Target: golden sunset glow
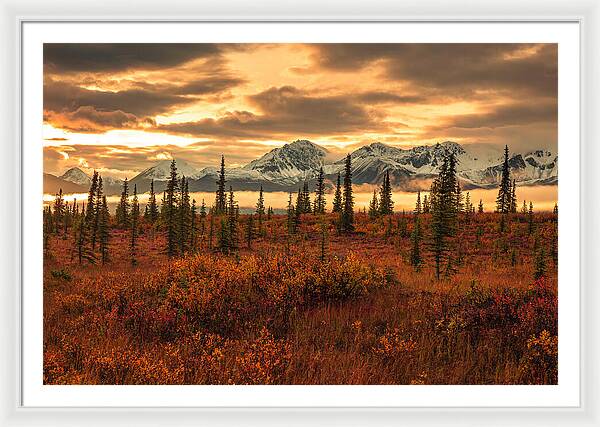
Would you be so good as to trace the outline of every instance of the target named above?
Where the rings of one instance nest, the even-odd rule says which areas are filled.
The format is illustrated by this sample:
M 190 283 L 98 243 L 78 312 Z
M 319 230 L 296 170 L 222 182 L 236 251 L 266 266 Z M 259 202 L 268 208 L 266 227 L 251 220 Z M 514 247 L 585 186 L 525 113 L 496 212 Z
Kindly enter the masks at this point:
M 163 158 L 182 158 L 199 167 L 215 166 L 223 153 L 229 166 L 241 166 L 274 148 L 296 139 L 308 139 L 328 149 L 334 159 L 363 145 L 377 141 L 393 146 L 408 147 L 450 140 L 463 144 L 478 143 L 500 145 L 508 144 L 513 151 L 557 147 L 557 45 L 484 44 L 235 44 L 46 44 L 44 50 L 44 144 L 45 173 L 59 174 L 76 165 L 89 172 L 94 169 L 117 178 L 131 177 Z

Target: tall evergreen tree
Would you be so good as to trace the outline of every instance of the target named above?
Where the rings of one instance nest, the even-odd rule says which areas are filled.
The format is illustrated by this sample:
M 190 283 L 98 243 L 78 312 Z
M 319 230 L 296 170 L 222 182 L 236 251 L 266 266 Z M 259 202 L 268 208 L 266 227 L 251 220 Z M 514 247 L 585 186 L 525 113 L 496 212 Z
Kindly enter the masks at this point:
M 377 196 L 377 192 L 375 189 L 373 192 L 373 197 L 369 205 L 369 209 L 368 214 L 369 214 L 369 218 L 373 219 L 377 217 L 379 214 L 379 204 Z
M 423 199 L 423 213 L 426 214 L 430 213 L 430 207 L 429 200 L 427 195 L 425 195 Z
M 190 248 L 192 252 L 196 252 L 197 246 L 197 227 L 198 229 L 197 220 L 197 211 L 196 202 L 194 198 L 192 201 L 190 213 L 191 218 L 190 229 Z
M 258 226 L 258 233 L 262 235 L 263 226 L 262 228 L 263 223 L 263 219 L 265 216 L 265 207 L 264 202 L 263 187 L 262 185 L 260 186 L 259 197 L 256 206 L 256 210 Z
M 482 200 L 483 199 L 480 199 L 478 207 L 478 213 L 483 213 L 484 211 L 484 206 Z
M 131 264 L 135 266 L 137 263 L 137 240 L 139 224 L 139 219 L 140 215 L 138 199 L 137 194 L 137 187 L 134 183 L 133 199 L 131 207 L 131 218 L 130 222 L 131 226 L 130 254 Z
M 177 239 L 178 235 L 177 224 L 177 202 L 179 187 L 179 182 L 177 176 L 177 168 L 175 160 L 173 159 L 170 166 L 170 173 L 165 194 L 165 202 L 163 208 L 165 216 L 165 222 L 167 234 L 167 245 L 166 252 L 169 257 L 174 257 L 177 253 Z
M 313 210 L 315 214 L 321 214 L 325 213 L 325 209 L 326 203 L 325 198 L 324 175 L 323 167 L 321 165 L 319 172 L 317 180 L 317 185 L 315 191 L 314 209 Z
M 354 201 L 352 183 L 352 176 L 351 155 L 346 155 L 343 195 L 343 207 L 341 215 L 341 231 L 344 232 L 349 233 L 354 231 Z
M 419 215 L 421 212 L 422 208 L 421 206 L 421 202 L 420 191 L 418 191 L 416 203 L 414 213 L 416 214 L 414 215 Z
M 225 213 L 227 208 L 226 192 L 225 187 L 226 180 L 225 179 L 225 165 L 224 156 L 222 155 L 219 175 L 219 179 L 217 182 L 217 186 L 215 204 L 215 214 L 220 215 Z
M 393 214 L 393 206 L 391 186 L 390 182 L 389 171 L 386 171 L 383 180 L 380 191 L 379 206 L 379 213 L 382 215 L 389 215 Z
M 528 215 L 528 232 L 530 236 L 533 233 L 534 229 L 534 222 L 533 205 L 531 201 L 530 200 Z
M 116 222 L 118 227 L 127 229 L 129 226 L 129 209 L 130 211 L 129 199 L 128 180 L 126 177 L 123 183 L 123 187 L 120 201 L 117 207 L 116 214 Z
M 88 194 L 87 208 L 85 213 L 85 217 L 86 223 L 89 228 L 89 235 L 95 234 L 94 226 L 95 224 L 94 218 L 96 205 L 95 200 L 97 190 L 98 182 L 98 174 L 95 170 L 92 177 L 91 182 Z
M 496 201 L 497 208 L 497 212 L 504 214 L 510 212 L 510 205 L 512 192 L 511 191 L 510 169 L 509 164 L 509 152 L 507 144 L 504 151 L 504 160 L 502 168 L 502 173 L 500 185 L 498 195 Z
M 99 243 L 101 260 L 103 265 L 107 263 L 109 258 L 109 242 L 110 232 L 109 228 L 110 216 L 105 194 L 102 197 L 101 207 L 99 215 L 99 225 L 98 227 Z
M 182 255 L 189 250 L 189 243 L 191 219 L 191 212 L 189 191 L 188 182 L 184 175 L 180 182 L 180 190 L 178 200 L 179 203 L 177 208 L 178 218 L 177 236 L 178 238 L 179 253 Z
M 553 209 L 553 213 L 554 215 L 558 215 L 558 206 L 557 202 L 556 202 Z
M 295 224 L 296 226 L 295 217 L 296 215 L 295 210 L 292 199 L 292 193 L 289 193 L 289 197 L 287 209 L 287 228 L 288 234 L 295 234 L 296 230 Z
M 147 218 L 150 224 L 154 225 L 158 219 L 159 215 L 159 211 L 154 190 L 154 183 L 151 179 L 150 188 L 149 200 L 147 206 L 148 218 Z
M 302 213 L 306 213 L 307 214 L 312 212 L 312 208 L 311 205 L 309 188 L 308 181 L 304 181 L 302 193 Z
M 63 196 L 62 188 L 60 188 L 58 193 L 55 196 L 54 207 L 53 226 L 53 232 L 57 234 L 63 222 L 65 214 L 65 204 Z
M 417 213 L 414 218 L 414 225 L 413 230 L 411 236 L 411 251 L 410 258 L 411 264 L 415 269 L 415 270 L 419 271 L 423 262 L 420 249 L 420 244 L 422 239 L 422 235 L 420 223 L 420 218 Z
M 231 186 L 230 186 L 228 202 L 227 213 L 228 220 L 227 221 L 229 242 L 229 246 L 230 250 L 236 250 L 238 247 L 238 220 L 239 212 L 237 204 L 235 200 L 233 191 Z
M 397 224 L 398 233 L 400 237 L 404 238 L 408 236 L 408 229 L 405 210 L 403 210 L 401 215 L 398 217 Z
M 341 213 L 342 211 L 342 201 L 341 180 L 340 173 L 338 172 L 335 192 L 333 202 L 332 212 L 335 213 Z
M 458 203 L 456 199 L 457 197 L 456 159 L 452 152 L 450 155 L 445 158 L 440 168 L 439 176 L 433 181 L 430 193 L 430 202 L 432 214 L 430 223 L 431 231 L 431 240 L 430 247 L 434 261 L 436 278 L 440 279 L 442 264 L 446 263 L 450 266 L 451 243 L 450 239 L 454 236 L 456 228 L 457 212 Z
M 94 203 L 93 222 L 91 238 L 92 250 L 95 250 L 100 219 L 102 207 L 103 189 L 103 182 L 102 177 L 98 175 L 98 179 Z

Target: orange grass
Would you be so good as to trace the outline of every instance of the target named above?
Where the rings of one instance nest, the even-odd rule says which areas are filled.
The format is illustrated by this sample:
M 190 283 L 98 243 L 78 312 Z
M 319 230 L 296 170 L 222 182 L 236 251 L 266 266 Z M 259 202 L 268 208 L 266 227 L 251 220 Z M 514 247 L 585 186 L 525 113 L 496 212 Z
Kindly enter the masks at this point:
M 349 237 L 336 235 L 332 216 L 304 216 L 298 235 L 289 241 L 285 228 L 285 216 L 276 216 L 264 224 L 264 236 L 255 240 L 251 249 L 241 248 L 238 254 L 226 256 L 209 250 L 204 242 L 198 253 L 170 261 L 163 252 L 165 237 L 146 228 L 139 243 L 136 267 L 130 266 L 128 233 L 114 229 L 111 234 L 111 262 L 106 265 L 78 265 L 70 253 L 72 238 L 52 237 L 44 266 L 44 384 L 555 384 L 557 380 L 557 268 L 550 254 L 556 246 L 556 215 L 535 214 L 536 232 L 530 236 L 525 216 L 512 215 L 507 232 L 500 234 L 497 214 L 480 214 L 462 222 L 457 238 L 455 274 L 436 281 L 426 245 L 429 217 L 422 215 L 425 240 L 420 248 L 426 264 L 418 273 L 409 264 L 410 238 L 399 236 L 396 214 L 390 223 L 386 218 L 373 221 L 363 214 L 356 214 L 357 232 Z M 536 245 L 546 253 L 546 275 L 537 281 L 533 279 Z M 322 223 L 327 224 L 326 261 L 320 261 Z M 407 214 L 408 234 L 412 228 L 412 216 Z

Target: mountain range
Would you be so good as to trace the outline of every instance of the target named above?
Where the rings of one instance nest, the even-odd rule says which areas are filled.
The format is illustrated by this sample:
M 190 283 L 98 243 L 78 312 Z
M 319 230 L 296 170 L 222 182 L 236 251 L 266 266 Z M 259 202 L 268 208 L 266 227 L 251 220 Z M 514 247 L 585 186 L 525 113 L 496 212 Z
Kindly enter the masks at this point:
M 351 153 L 353 172 L 353 184 L 380 184 L 384 173 L 389 170 L 392 183 L 396 189 L 407 191 L 428 189 L 431 181 L 437 174 L 445 156 L 453 152 L 458 160 L 457 174 L 464 189 L 496 187 L 500 179 L 504 154 L 498 148 L 483 144 L 463 145 L 450 141 L 406 149 L 397 148 L 378 142 L 361 147 Z M 305 180 L 314 185 L 319 169 L 323 168 L 328 187 L 332 186 L 340 172 L 343 177 L 344 159 L 328 162 L 330 155 L 327 149 L 307 140 L 298 140 L 271 151 L 241 167 L 226 169 L 227 185 L 238 191 L 259 189 L 262 184 L 264 191 L 296 191 Z M 552 185 L 558 182 L 558 155 L 548 150 L 534 150 L 528 152 L 511 154 L 509 161 L 512 176 L 519 185 Z M 189 182 L 189 191 L 214 191 L 218 173 L 217 167 L 198 168 L 181 159 L 175 159 L 179 174 L 185 175 Z M 156 192 L 163 191 L 169 176 L 171 160 L 164 160 L 143 171 L 130 180 L 131 188 L 135 183 L 139 193 L 147 192 L 153 179 Z M 51 194 L 59 190 L 55 187 L 62 182 L 81 187 L 81 192 L 86 192 L 89 187 L 90 177 L 78 168 L 71 168 L 59 177 L 45 174 L 44 191 Z M 109 177 L 103 177 L 106 194 L 120 194 L 122 181 Z M 46 180 L 52 181 L 52 188 L 46 188 Z

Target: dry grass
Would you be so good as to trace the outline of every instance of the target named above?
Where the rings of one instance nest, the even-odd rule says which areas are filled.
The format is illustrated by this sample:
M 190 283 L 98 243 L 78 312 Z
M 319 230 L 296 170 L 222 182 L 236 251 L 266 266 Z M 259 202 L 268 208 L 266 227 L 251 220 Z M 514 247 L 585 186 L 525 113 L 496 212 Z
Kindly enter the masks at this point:
M 44 382 L 50 384 L 545 384 L 557 382 L 557 269 L 550 255 L 556 243 L 556 218 L 550 214 L 536 214 L 536 233 L 530 236 L 525 218 L 515 214 L 506 233 L 499 234 L 497 214 L 475 215 L 470 222 L 461 221 L 455 275 L 436 281 L 429 260 L 419 273 L 409 265 L 410 238 L 398 235 L 397 219 L 372 221 L 359 213 L 356 235 L 337 236 L 332 225 L 333 217 L 319 218 L 307 215 L 296 238 L 288 243 L 282 216 L 265 223 L 265 236 L 255 241 L 252 249 L 241 249 L 238 255 L 226 256 L 202 248 L 197 254 L 171 261 L 163 254 L 164 236 L 146 231 L 141 239 L 137 267 L 129 264 L 127 233 L 112 231 L 110 265 L 80 265 L 70 259 L 71 240 L 53 236 L 44 274 Z M 546 277 L 533 281 L 535 246 L 546 250 Z M 319 261 L 321 222 L 329 224 L 326 262 Z M 407 216 L 409 233 L 412 226 L 411 216 Z M 422 254 L 429 254 L 423 243 Z M 427 231 L 427 217 L 422 228 Z

